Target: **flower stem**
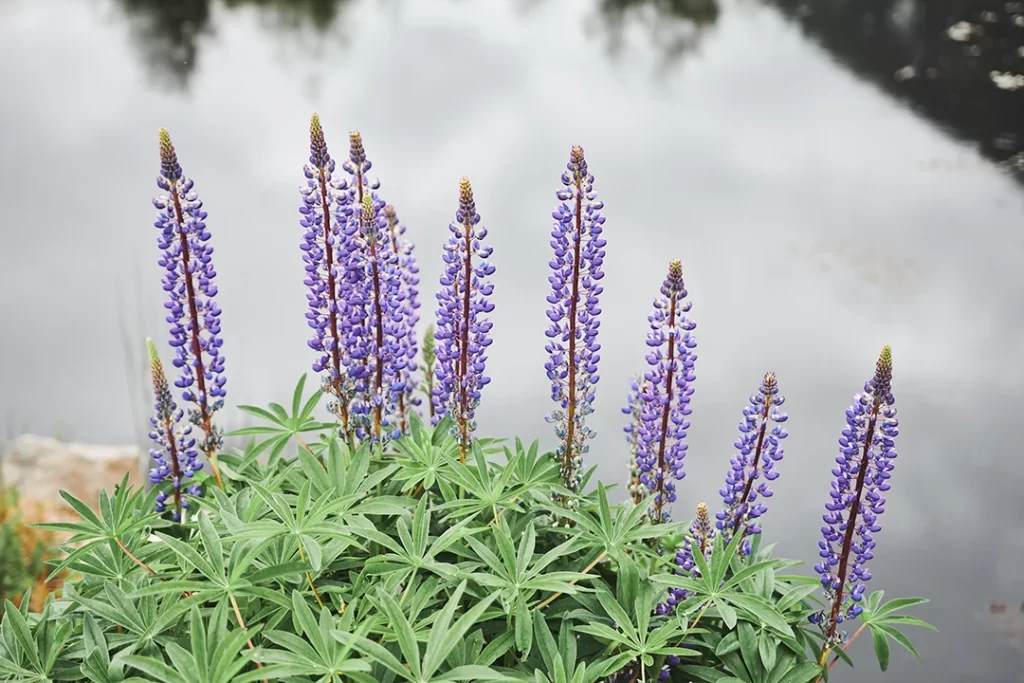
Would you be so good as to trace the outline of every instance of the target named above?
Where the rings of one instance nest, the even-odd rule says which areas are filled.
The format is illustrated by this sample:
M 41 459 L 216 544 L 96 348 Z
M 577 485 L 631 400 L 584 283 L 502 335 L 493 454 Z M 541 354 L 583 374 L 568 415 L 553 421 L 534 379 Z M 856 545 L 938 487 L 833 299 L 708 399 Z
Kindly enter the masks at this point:
M 198 403 L 202 425 L 206 438 L 202 448 L 208 459 L 218 487 L 223 489 L 224 485 L 216 461 L 216 449 L 205 381 L 205 373 L 202 355 L 202 348 L 199 335 L 200 323 L 192 274 L 190 270 L 190 251 L 187 238 L 184 232 L 184 221 L 183 212 L 176 186 L 172 186 L 172 196 L 176 220 L 178 224 L 183 270 L 191 327 L 191 340 L 192 352 L 195 358 L 194 374 L 197 382 L 198 396 Z
M 583 574 L 587 574 L 601 561 L 607 556 L 607 551 L 604 551 L 582 571 Z M 536 610 L 541 610 L 563 594 L 562 592 L 556 592 L 537 606 Z M 575 585 L 579 579 L 573 579 L 570 583 L 570 585 Z
M 868 453 L 872 443 L 880 406 L 883 397 L 880 391 L 875 398 L 865 437 L 860 465 L 858 471 L 855 487 L 854 499 L 851 504 L 840 559 L 837 577 L 838 586 L 833 602 L 830 620 L 825 636 L 820 661 L 822 667 L 826 661 L 830 642 L 834 636 L 838 626 L 837 620 L 843 603 L 845 583 L 848 569 L 849 556 L 852 550 L 853 538 L 868 466 Z
M 163 427 L 166 435 L 167 443 L 167 452 L 170 457 L 172 474 L 172 484 L 175 509 L 178 520 L 184 522 L 182 515 L 182 505 L 180 485 L 181 483 L 181 473 L 173 427 L 170 417 L 165 417 Z
M 343 433 L 348 434 L 349 426 L 348 404 L 343 395 L 341 368 L 341 351 L 338 341 L 339 337 L 337 292 L 334 271 L 334 248 L 331 242 L 331 214 L 327 189 L 328 185 L 325 171 L 322 167 L 319 171 L 319 180 L 323 218 L 323 233 L 327 266 L 328 294 L 330 300 L 329 315 L 329 324 L 333 342 L 331 352 L 331 386 L 338 401 L 338 416 L 341 421 Z
M 656 489 L 655 502 L 655 523 L 661 523 L 663 515 L 663 508 L 666 502 L 665 484 L 668 473 L 665 466 L 665 453 L 671 407 L 673 396 L 673 373 L 676 345 L 675 321 L 676 317 L 676 298 L 671 298 L 670 303 L 668 324 L 670 331 L 668 339 L 668 358 L 665 383 L 666 400 L 662 412 L 658 456 Z
M 120 538 L 115 536 L 114 539 L 116 543 L 125 554 L 138 566 L 151 575 L 156 575 L 155 571 L 140 560 L 127 548 Z
M 743 516 L 738 513 L 740 508 L 747 506 L 747 502 L 755 480 L 759 465 L 765 437 L 769 412 L 772 404 L 770 397 L 766 397 L 765 404 L 761 416 L 761 423 L 752 466 L 752 470 L 749 476 L 741 498 L 737 501 L 738 507 L 732 530 L 733 535 L 739 532 Z M 745 509 L 744 517 L 747 511 Z
M 374 396 L 381 399 L 376 405 L 374 415 L 374 435 L 376 439 L 380 440 L 383 415 L 383 394 L 384 390 L 383 383 L 384 362 L 383 355 L 384 341 L 383 318 L 383 308 L 381 304 L 381 296 L 380 277 L 377 259 L 376 239 L 370 239 L 370 259 L 372 266 L 372 280 L 374 295 L 374 301 L 376 328 L 375 332 L 376 338 L 376 360 Z M 365 217 L 365 220 L 370 221 L 372 217 Z M 375 224 L 372 229 L 376 230 Z
M 469 357 L 469 326 L 471 306 L 472 258 L 472 216 L 467 214 L 464 219 L 465 260 L 464 273 L 463 313 L 460 332 L 461 338 L 458 382 L 459 380 L 459 413 L 458 418 L 460 434 L 459 444 L 460 452 L 460 462 L 465 464 L 468 441 L 468 390 L 467 381 Z
M 568 376 L 567 381 L 568 387 L 567 426 L 562 463 L 562 467 L 567 479 L 567 489 L 572 482 L 572 473 L 573 448 L 575 439 L 576 385 L 577 366 L 576 361 L 577 311 L 579 292 L 579 276 L 582 239 L 582 204 L 583 196 L 582 179 L 578 174 L 575 183 L 576 187 L 575 224 L 575 240 L 572 273 L 572 283 L 570 305 L 568 317 Z
M 308 583 L 316 600 L 321 608 L 324 607 L 323 601 L 317 590 L 310 571 L 306 571 L 305 574 Z M 303 562 L 307 561 L 306 555 L 300 541 L 298 545 L 300 556 Z
M 229 593 L 229 598 L 238 624 L 241 629 L 245 630 L 246 626 L 244 622 L 238 605 L 234 595 Z M 250 650 L 255 650 L 255 648 L 250 637 L 247 641 L 247 645 Z M 258 660 L 254 658 L 254 662 L 258 669 L 262 669 L 262 665 Z M 263 683 L 268 683 L 267 679 L 264 679 Z

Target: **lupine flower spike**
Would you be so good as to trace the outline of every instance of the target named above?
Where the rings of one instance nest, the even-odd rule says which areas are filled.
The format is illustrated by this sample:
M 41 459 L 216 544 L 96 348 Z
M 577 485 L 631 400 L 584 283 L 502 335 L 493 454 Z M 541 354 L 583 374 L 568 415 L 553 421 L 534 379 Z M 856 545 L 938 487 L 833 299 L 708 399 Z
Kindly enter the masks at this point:
M 196 440 L 191 436 L 192 426 L 187 423 L 182 423 L 183 411 L 178 408 L 172 396 L 156 346 L 150 338 L 146 341 L 151 370 L 155 400 L 155 415 L 150 420 L 153 430 L 148 434 L 154 445 L 150 452 L 155 464 L 150 473 L 150 480 L 154 485 L 170 480 L 173 503 L 173 519 L 181 522 L 183 510 L 189 506 L 182 492 L 183 478 L 189 479 L 202 468 L 202 463 L 197 461 Z M 167 509 L 168 493 L 162 490 L 157 494 L 155 511 L 162 514 Z M 197 497 L 200 493 L 199 485 L 192 485 L 183 492 Z
M 816 565 L 830 609 L 812 616 L 811 621 L 821 626 L 825 639 L 821 655 L 821 664 L 825 662 L 831 648 L 843 641 L 840 624 L 861 615 L 866 582 L 872 577 L 865 564 L 872 559 L 875 542 L 873 535 L 881 530 L 878 519 L 885 509 L 884 493 L 890 489 L 889 481 L 896 457 L 895 440 L 898 434 L 898 420 L 892 392 L 892 358 L 890 346 L 884 346 L 881 352 L 873 378 L 865 384 L 863 393 L 855 395 L 853 404 L 846 411 L 847 425 L 839 439 L 840 454 L 836 457 L 829 502 L 825 506 L 823 538 L 819 543 L 821 562 Z
M 399 353 L 402 367 L 396 371 L 398 382 L 403 386 L 397 397 L 397 425 L 402 434 L 408 433 L 408 412 L 420 404 L 420 400 L 416 395 L 417 384 L 414 377 L 417 370 L 418 342 L 416 329 L 419 319 L 419 269 L 413 252 L 414 248 L 412 242 L 405 238 L 406 227 L 399 222 L 395 208 L 389 204 L 383 207 L 383 214 L 387 227 L 389 243 L 396 259 L 400 282 L 399 287 L 399 304 L 402 310 L 402 321 L 405 331 L 399 340 Z
M 686 417 L 692 413 L 689 404 L 693 390 L 696 339 L 692 333 L 696 325 L 686 315 L 691 307 L 684 284 L 681 261 L 672 260 L 668 275 L 661 289 L 661 296 L 654 301 L 654 311 L 648 318 L 651 327 L 646 342 L 651 349 L 646 358 L 650 368 L 644 375 L 639 397 L 640 415 L 636 460 L 641 482 L 652 498 L 649 515 L 656 524 L 670 519 L 669 505 L 676 500 L 675 481 L 685 477 L 684 463 L 687 447 L 685 439 L 690 424 Z
M 436 359 L 435 344 L 435 339 L 436 329 L 434 323 L 430 323 L 427 328 L 424 335 L 422 345 L 422 351 L 424 366 L 424 380 L 423 391 L 427 396 L 428 416 L 433 424 L 436 422 L 435 404 L 433 400 L 434 376 Z
M 623 428 L 629 451 L 629 458 L 628 462 L 629 472 L 628 491 L 634 505 L 639 505 L 649 493 L 642 481 L 642 472 L 637 457 L 638 455 L 643 403 L 642 398 L 646 390 L 641 380 L 634 376 L 630 381 L 631 392 L 627 398 L 627 405 L 621 411 L 630 417 L 629 423 Z
M 572 146 L 566 172 L 561 177 L 563 188 L 556 193 L 560 203 L 552 215 L 555 220 L 550 243 L 555 254 L 549 264 L 552 271 L 549 277 L 551 291 L 547 298 L 550 307 L 547 312 L 550 323 L 546 333 L 549 340 L 545 348 L 550 357 L 545 366 L 551 385 L 551 396 L 558 406 L 546 419 L 554 424 L 559 443 L 555 454 L 559 461 L 562 485 L 572 493 L 577 492 L 582 479 L 582 459 L 588 449 L 587 440 L 594 435 L 585 418 L 593 412 L 600 346 L 597 341 L 599 323 L 602 270 L 606 241 L 602 236 L 605 219 L 600 212 L 604 205 L 597 198 L 582 147 Z M 575 499 L 560 500 L 562 505 L 574 505 Z
M 162 255 L 158 263 L 165 268 L 163 287 L 168 294 L 166 321 L 170 324 L 170 346 L 177 351 L 173 364 L 181 372 L 174 385 L 182 391 L 182 398 L 195 406 L 188 411 L 188 419 L 204 433 L 199 447 L 208 458 L 218 486 L 224 487 L 216 462 L 216 454 L 223 441 L 221 430 L 213 423 L 213 416 L 224 404 L 225 390 L 224 357 L 221 353 L 220 320 L 221 310 L 214 301 L 218 291 L 214 281 L 216 274 L 212 261 L 213 247 L 208 244 L 211 236 L 205 222 L 207 213 L 193 188 L 193 181 L 183 175 L 169 133 L 163 128 L 159 132 L 161 170 L 156 184 L 168 194 L 153 199 L 159 213 L 155 226 L 159 229 L 158 242 Z
M 496 269 L 488 261 L 492 248 L 481 244 L 488 232 L 480 223 L 469 181 L 464 177 L 460 183 L 459 206 L 455 221 L 449 225 L 450 235 L 443 252 L 444 266 L 437 295 L 436 364 L 433 400 L 437 419 L 446 414 L 451 415 L 455 423 L 453 430 L 459 445 L 460 460 L 464 461 L 475 429 L 475 410 L 479 403 L 482 388 L 491 381 L 485 374 L 486 352 L 492 341 L 490 335 L 492 323 L 486 316 L 495 308 L 489 298 L 494 290 L 490 278 Z
M 369 333 L 366 326 L 369 313 L 362 294 L 365 284 L 365 260 L 359 254 L 358 236 L 361 230 L 358 214 L 362 211 L 364 197 L 379 189 L 380 183 L 367 175 L 373 164 L 367 157 L 361 136 L 357 130 L 349 133 L 349 156 L 341 165 L 347 176 L 336 180 L 334 197 L 335 203 L 335 221 L 345 253 L 338 256 L 339 262 L 344 265 L 343 274 L 339 274 L 339 301 L 344 310 L 340 342 L 345 351 L 342 359 L 351 383 L 348 394 L 350 419 L 353 423 L 349 437 L 354 438 L 357 427 L 354 423 L 366 419 L 358 417 L 360 404 L 365 407 L 367 401 L 365 380 L 357 387 L 361 378 L 367 377 L 369 372 L 367 365 L 371 359 L 364 353 Z M 374 198 L 375 207 L 384 205 L 378 198 Z M 364 423 L 358 430 L 364 436 L 366 431 Z
M 308 309 L 306 315 L 308 324 L 315 333 L 307 343 L 318 355 L 312 367 L 315 372 L 323 373 L 323 391 L 331 398 L 329 409 L 340 421 L 343 434 L 347 437 L 350 432 L 349 406 L 355 389 L 346 369 L 346 350 L 341 337 L 347 305 L 345 293 L 344 266 L 347 255 L 342 239 L 342 230 L 332 214 L 335 199 L 332 184 L 335 162 L 330 156 L 319 116 L 313 113 L 310 124 L 310 162 L 303 168 L 307 185 L 299 190 L 303 199 L 300 224 L 305 230 L 300 246 L 305 264 Z
M 400 432 L 393 420 L 398 397 L 405 388 L 401 374 L 408 360 L 404 355 L 403 344 L 407 331 L 404 325 L 397 257 L 388 245 L 387 224 L 383 216 L 384 205 L 370 191 L 363 194 L 362 206 L 353 213 L 345 232 L 353 235 L 349 258 L 349 270 L 356 285 L 351 294 L 349 309 L 358 313 L 349 320 L 351 332 L 349 343 L 351 356 L 356 362 L 353 372 L 357 382 L 357 401 L 352 408 L 358 436 L 380 442 L 399 436 Z
M 781 425 L 789 417 L 778 409 L 784 402 L 784 397 L 779 395 L 775 373 L 766 373 L 756 394 L 749 397 L 749 405 L 743 409 L 743 418 L 739 426 L 740 435 L 734 445 L 738 452 L 731 460 L 731 468 L 725 479 L 725 487 L 719 491 L 724 503 L 724 510 L 716 514 L 716 525 L 723 535 L 723 539 L 727 544 L 737 532 L 744 537 L 740 550 L 742 555 L 749 555 L 751 547 L 748 537 L 762 533 L 757 520 L 767 511 L 766 503 L 757 501 L 774 495 L 768 484 L 780 476 L 774 465 L 783 458 L 784 452 L 780 442 L 789 435 Z
M 706 560 L 710 560 L 710 556 L 715 536 L 715 529 L 712 525 L 708 507 L 703 501 L 697 504 L 696 515 L 690 527 L 689 534 L 684 537 L 683 547 L 677 550 L 676 555 L 677 574 L 699 577 L 699 570 L 696 566 L 693 553 L 696 549 Z M 658 606 L 658 614 L 667 614 L 672 612 L 677 604 L 686 598 L 686 591 L 674 588 L 669 591 L 668 603 Z

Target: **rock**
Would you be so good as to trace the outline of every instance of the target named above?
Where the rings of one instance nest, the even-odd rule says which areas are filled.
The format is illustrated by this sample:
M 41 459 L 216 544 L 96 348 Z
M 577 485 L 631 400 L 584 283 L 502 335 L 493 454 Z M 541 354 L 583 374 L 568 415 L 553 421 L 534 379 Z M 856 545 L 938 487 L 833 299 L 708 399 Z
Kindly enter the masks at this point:
M 57 517 L 64 519 L 74 516 L 70 508 L 58 495 L 63 489 L 93 508 L 97 508 L 100 490 L 111 492 L 128 471 L 130 475 L 129 481 L 135 486 L 142 485 L 142 451 L 134 445 L 118 446 L 98 445 L 62 442 L 52 438 L 25 434 L 8 443 L 0 463 L 0 481 L 5 486 L 15 487 L 19 491 L 21 509 L 26 522 L 52 521 Z

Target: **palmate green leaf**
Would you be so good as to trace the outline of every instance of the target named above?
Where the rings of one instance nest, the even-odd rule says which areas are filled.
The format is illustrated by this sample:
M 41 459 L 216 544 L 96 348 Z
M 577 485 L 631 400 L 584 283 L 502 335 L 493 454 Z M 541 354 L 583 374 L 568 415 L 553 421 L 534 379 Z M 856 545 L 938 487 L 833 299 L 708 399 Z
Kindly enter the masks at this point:
M 458 450 L 456 442 L 451 440 L 436 444 L 432 441 L 430 433 L 426 429 L 421 418 L 414 411 L 410 417 L 411 436 L 393 442 L 397 452 L 395 460 L 399 468 L 395 473 L 395 479 L 402 482 L 402 490 L 408 492 L 421 486 L 427 491 L 433 489 L 439 478 L 447 476 L 450 470 L 448 463 L 457 458 Z
M 662 658 L 669 655 L 690 656 L 697 654 L 695 650 L 677 645 L 686 635 L 686 625 L 683 620 L 675 618 L 662 621 L 656 625 L 651 624 L 651 615 L 657 603 L 662 599 L 663 593 L 653 582 L 646 579 L 641 582 L 635 601 L 632 605 L 621 605 L 604 582 L 595 582 L 595 596 L 603 614 L 588 614 L 577 617 L 585 623 L 575 625 L 575 631 L 591 635 L 604 644 L 606 653 L 620 653 L 629 657 L 622 662 L 638 660 L 650 674 L 656 676 L 657 669 L 652 669 L 656 657 Z M 613 623 L 618 630 L 611 628 L 608 623 Z
M 738 593 L 725 593 L 721 598 L 747 613 L 759 622 L 770 628 L 785 637 L 793 637 L 793 632 L 791 627 L 774 606 L 755 596 Z
M 788 669 L 777 681 L 777 683 L 808 683 L 816 679 L 821 673 L 821 669 L 817 664 L 809 662 L 802 662 Z M 775 683 L 773 680 L 768 683 Z
M 628 547 L 629 552 L 656 556 L 644 541 L 670 536 L 682 528 L 680 524 L 647 524 L 646 506 L 626 504 L 613 508 L 608 499 L 607 488 L 599 482 L 598 486 L 596 510 L 586 508 L 582 510 L 566 510 L 547 501 L 538 502 L 538 506 L 548 510 L 550 514 L 567 518 L 576 524 L 568 531 L 581 539 L 582 543 L 599 548 L 613 558 L 622 559 Z
M 167 643 L 163 649 L 170 661 L 170 666 L 162 659 L 153 656 L 127 655 L 122 658 L 127 664 L 150 676 L 160 676 L 162 681 L 182 681 L 186 683 L 226 683 L 262 680 L 265 676 L 259 671 L 241 672 L 250 665 L 252 651 L 247 649 L 246 642 L 252 635 L 251 631 L 241 629 L 227 630 L 228 609 L 226 601 L 221 601 L 204 621 L 197 605 L 191 608 L 189 618 L 189 651 L 174 641 Z
M 795 586 L 786 592 L 776 604 L 776 607 L 779 611 L 784 613 L 792 607 L 800 604 L 807 598 L 819 590 L 821 583 L 816 581 L 814 584 Z
M 558 482 L 558 464 L 550 452 L 539 455 L 539 441 L 535 440 L 528 449 L 524 447 L 522 442 L 517 436 L 514 441 L 514 451 L 507 447 L 503 448 L 506 459 L 506 466 L 496 465 L 501 470 L 508 469 L 512 470 L 516 482 L 525 489 L 543 494 L 550 492 L 550 487 Z
M 867 599 L 864 611 L 860 617 L 870 630 L 877 660 L 882 671 L 887 670 L 890 654 L 888 640 L 892 639 L 917 658 L 921 658 L 909 638 L 895 626 L 897 625 L 916 626 L 936 631 L 934 626 L 915 617 L 896 613 L 904 609 L 926 603 L 925 598 L 898 598 L 882 604 L 884 591 L 875 591 Z
M 438 510 L 444 510 L 456 517 L 474 516 L 483 511 L 488 511 L 496 517 L 500 508 L 522 512 L 522 506 L 517 502 L 526 489 L 522 486 L 515 483 L 514 472 L 508 468 L 498 472 L 497 476 L 493 476 L 492 470 L 479 443 L 475 441 L 472 448 L 474 465 L 463 464 L 452 458 L 447 459 L 451 483 L 464 489 L 468 496 L 445 501 L 438 506 Z
M 270 425 L 257 425 L 236 430 L 227 434 L 228 437 L 247 436 L 267 436 L 263 441 L 253 446 L 253 450 L 258 454 L 269 449 L 271 464 L 277 460 L 289 442 L 295 437 L 305 433 L 332 429 L 334 425 L 316 420 L 312 417 L 313 411 L 323 395 L 320 389 L 315 390 L 311 396 L 303 403 L 303 397 L 306 375 L 302 375 L 293 393 L 291 415 L 280 405 L 276 403 L 269 404 L 267 409 L 246 405 L 236 406 L 242 411 L 266 421 Z
M 155 498 L 159 491 L 153 490 L 147 494 L 143 488 L 135 489 L 128 484 L 129 473 L 126 473 L 120 484 L 116 485 L 113 498 L 105 491 L 100 491 L 99 502 L 100 515 L 96 514 L 83 502 L 64 490 L 60 492 L 61 497 L 73 508 L 80 518 L 78 522 L 62 522 L 32 525 L 39 529 L 72 534 L 66 543 L 68 554 L 63 561 L 56 565 L 47 580 L 52 580 L 91 551 L 97 544 L 106 543 L 113 548 L 119 540 L 130 546 L 149 528 L 161 525 L 158 515 L 153 512 Z
M 9 600 L 5 600 L 5 613 L 0 628 L 3 634 L 6 650 L 19 652 L 25 657 L 35 673 L 45 674 L 37 644 L 25 617 Z
M 325 607 L 321 609 L 319 619 L 315 619 L 309 605 L 298 591 L 292 591 L 292 617 L 298 624 L 298 635 L 283 631 L 267 631 L 264 636 L 283 650 L 266 650 L 262 655 L 263 661 L 281 666 L 273 670 L 290 676 L 301 675 L 318 676 L 320 681 L 335 680 L 334 676 L 343 674 L 361 681 L 373 681 L 368 675 L 371 670 L 369 663 L 352 657 L 353 647 L 341 644 L 330 635 L 335 623 L 330 611 Z M 372 624 L 365 621 L 358 632 L 365 636 Z M 271 674 L 267 671 L 263 671 L 266 676 Z
M 571 595 L 586 589 L 577 583 L 592 580 L 594 575 L 568 571 L 544 571 L 553 563 L 579 549 L 581 542 L 573 537 L 534 560 L 533 556 L 536 540 L 536 530 L 530 523 L 523 534 L 518 550 L 514 548 L 508 525 L 494 525 L 487 527 L 491 532 L 491 538 L 495 541 L 497 554 L 476 535 L 466 537 L 474 553 L 492 573 L 473 572 L 470 578 L 482 585 L 500 589 L 525 600 L 530 600 L 536 592 L 541 591 Z

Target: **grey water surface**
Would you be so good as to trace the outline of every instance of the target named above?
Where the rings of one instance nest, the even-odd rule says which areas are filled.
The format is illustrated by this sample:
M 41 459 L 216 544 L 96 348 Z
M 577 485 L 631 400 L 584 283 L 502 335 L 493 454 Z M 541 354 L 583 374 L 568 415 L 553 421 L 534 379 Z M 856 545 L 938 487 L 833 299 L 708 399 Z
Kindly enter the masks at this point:
M 924 662 L 895 649 L 889 674 L 878 673 L 868 638 L 855 644 L 857 670 L 836 669 L 835 682 L 1007 681 L 1020 676 L 1022 661 L 1009 635 L 987 621 L 990 601 L 1018 604 L 1024 599 L 1024 505 L 1020 431 L 1024 369 L 1024 184 L 1000 166 L 1020 150 L 1021 93 L 997 90 L 987 70 L 1017 65 L 1013 33 L 970 55 L 943 31 L 982 3 L 911 0 L 829 4 L 819 12 L 789 0 L 387 0 L 383 1 L 121 0 L 0 0 L 0 412 L 9 436 L 27 430 L 95 442 L 142 442 L 148 409 L 141 340 L 166 337 L 153 222 L 158 128 L 167 126 L 209 212 L 223 317 L 229 404 L 282 401 L 314 358 L 307 347 L 298 212 L 310 113 L 319 111 L 333 152 L 343 156 L 347 131 L 359 128 L 382 185 L 417 245 L 427 320 L 461 175 L 469 176 L 494 248 L 496 309 L 488 386 L 479 412 L 481 432 L 554 442 L 543 416 L 550 406 L 543 367 L 549 217 L 571 144 L 583 145 L 608 217 L 601 374 L 591 458 L 604 482 L 621 483 L 626 471 L 621 412 L 631 374 L 644 370 L 646 317 L 671 257 L 682 258 L 699 342 L 689 457 L 675 516 L 686 519 L 699 499 L 715 505 L 744 403 L 766 370 L 776 371 L 790 417 L 786 454 L 763 526 L 781 554 L 813 562 L 844 410 L 871 374 L 880 346 L 892 344 L 901 431 L 898 458 L 869 588 L 932 598 L 918 613 L 941 631 L 912 633 Z

